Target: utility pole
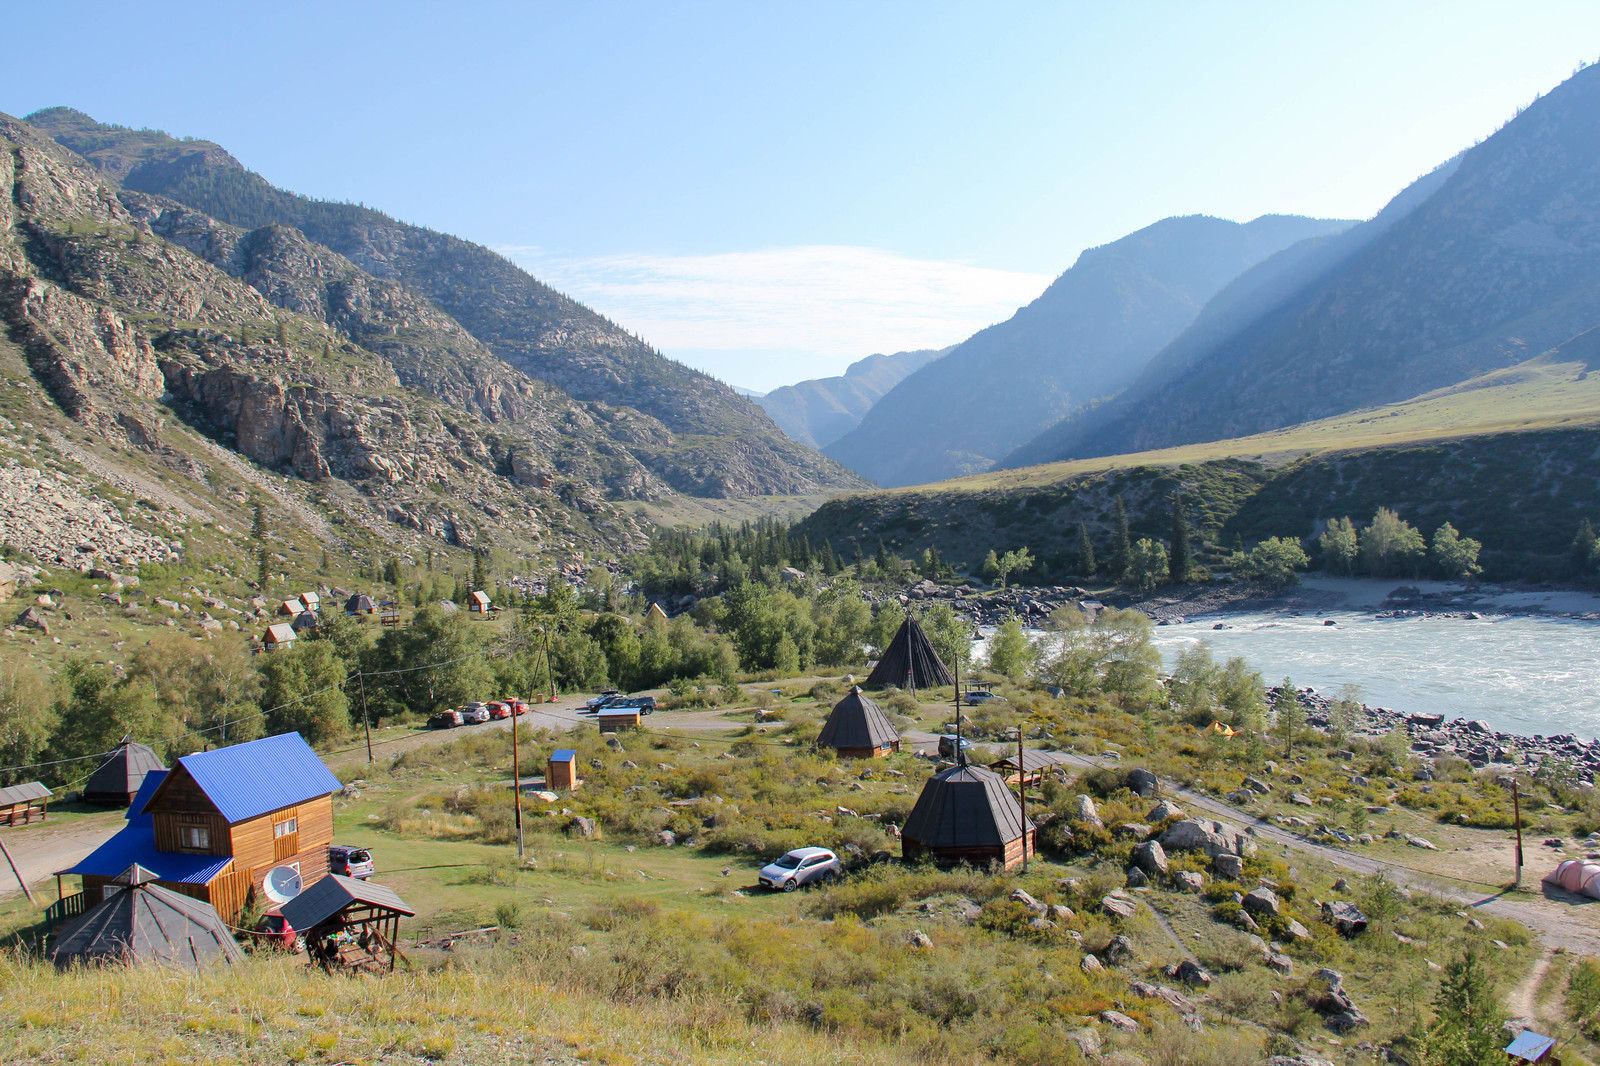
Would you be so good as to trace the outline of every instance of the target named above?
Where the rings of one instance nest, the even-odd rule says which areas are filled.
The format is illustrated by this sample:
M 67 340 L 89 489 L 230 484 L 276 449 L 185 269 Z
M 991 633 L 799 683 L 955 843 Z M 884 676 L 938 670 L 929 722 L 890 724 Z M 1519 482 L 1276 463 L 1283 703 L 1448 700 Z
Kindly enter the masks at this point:
M 520 772 L 520 758 L 516 709 L 514 706 L 510 728 L 512 733 L 514 813 L 519 868 L 524 864 L 524 836 L 522 814 Z
M 362 703 L 362 713 L 368 759 L 369 766 L 374 760 L 370 728 L 370 718 L 368 714 L 367 705 L 364 688 L 364 673 L 358 671 Z
M 1021 824 L 1023 828 L 1021 840 L 1022 848 L 1022 872 L 1027 873 L 1028 855 L 1028 849 L 1026 803 L 1026 772 L 1024 762 L 1024 746 L 1022 726 L 1019 722 L 1017 729 L 1017 738 L 1019 789 L 1019 800 L 1021 816 Z
M 965 765 L 966 761 L 962 737 L 962 726 L 961 693 L 959 681 L 959 658 L 953 669 L 955 688 L 954 694 L 956 717 L 956 761 L 958 765 Z
M 29 887 L 21 874 L 3 840 L 0 838 L 0 854 L 3 854 L 10 868 L 29 903 L 37 903 Z
M 1514 821 L 1516 834 L 1515 857 L 1515 887 L 1520 888 L 1524 861 L 1520 816 L 1520 799 L 1517 781 L 1513 773 L 1512 778 L 1512 787 L 1514 810 Z

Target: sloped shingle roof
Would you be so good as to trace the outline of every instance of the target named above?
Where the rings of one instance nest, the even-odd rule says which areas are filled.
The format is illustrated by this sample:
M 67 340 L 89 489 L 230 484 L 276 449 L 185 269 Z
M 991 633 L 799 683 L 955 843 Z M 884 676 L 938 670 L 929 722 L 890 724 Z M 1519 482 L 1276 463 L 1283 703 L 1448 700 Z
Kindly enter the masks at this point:
M 906 619 L 866 681 L 864 687 L 871 689 L 879 689 L 891 686 L 906 687 L 908 683 L 919 689 L 955 684 L 954 679 L 933 648 L 931 643 L 915 618 L 908 615 Z
M 862 749 L 888 746 L 901 739 L 899 734 L 881 707 L 863 694 L 860 686 L 855 688 L 833 708 L 816 741 L 818 746 L 840 749 Z
M 956 765 L 936 774 L 926 783 L 902 830 L 902 835 L 929 847 L 970 847 L 1001 846 L 1021 836 L 1033 823 L 1023 819 L 1019 804 L 1000 777 L 989 769 L 968 765 Z
M 353 904 L 378 906 L 410 917 L 415 914 L 393 890 L 381 885 L 340 875 L 330 874 L 321 879 L 281 907 L 282 916 L 295 930 L 311 930 Z
M 129 794 L 138 792 L 147 775 L 153 771 L 166 771 L 166 766 L 151 748 L 124 737 L 122 742 L 93 773 L 85 784 L 83 790 L 86 795 L 105 794 Z
M 6 807 L 35 800 L 48 799 L 51 795 L 51 790 L 40 782 L 34 781 L 7 787 L 0 789 L 0 807 Z
M 231 933 L 210 904 L 153 884 L 140 882 L 112 895 L 60 930 L 47 954 L 59 969 L 78 963 L 113 962 L 153 962 L 193 970 L 212 962 L 236 963 L 242 957 Z

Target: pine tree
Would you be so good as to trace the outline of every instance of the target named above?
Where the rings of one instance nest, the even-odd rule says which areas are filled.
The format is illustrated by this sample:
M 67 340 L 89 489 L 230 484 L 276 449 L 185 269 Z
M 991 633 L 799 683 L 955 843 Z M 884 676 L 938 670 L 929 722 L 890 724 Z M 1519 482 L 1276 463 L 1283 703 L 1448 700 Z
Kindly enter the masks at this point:
M 1575 572 L 1582 573 L 1590 569 L 1596 557 L 1597 535 L 1589 519 L 1585 517 L 1580 523 L 1571 548 L 1572 567 Z
M 473 590 L 486 590 L 490 577 L 486 551 L 479 550 L 474 553 L 474 562 L 472 578 Z
M 1086 578 L 1093 578 L 1096 573 L 1096 561 L 1091 537 L 1086 523 L 1079 522 L 1078 527 L 1077 545 L 1078 567 L 1080 575 Z
M 879 538 L 874 561 L 881 571 L 886 572 L 891 569 L 888 551 L 883 540 Z
M 1126 574 L 1130 563 L 1131 553 L 1131 543 L 1129 525 L 1124 498 L 1119 494 L 1115 499 L 1113 515 L 1113 537 L 1109 576 L 1120 583 Z
M 1477 945 L 1469 945 L 1460 957 L 1446 966 L 1434 1002 L 1436 1022 L 1425 1043 L 1433 1061 L 1445 1066 L 1474 1066 L 1505 1061 L 1503 1025 L 1505 1014 L 1492 977 Z
M 285 354 L 287 354 L 288 348 L 288 343 L 287 330 L 285 324 L 282 320 L 278 320 L 276 325 L 275 336 L 278 348 Z
M 268 550 L 268 541 L 270 533 L 264 503 L 258 495 L 253 501 L 253 511 L 251 537 L 256 544 L 257 584 L 264 591 L 268 586 L 270 578 L 270 562 Z
M 1292 757 L 1295 739 L 1305 727 L 1306 715 L 1293 682 L 1290 678 L 1284 677 L 1273 700 L 1274 724 L 1276 733 L 1283 739 L 1285 746 L 1284 754 L 1286 759 Z
M 1190 542 L 1190 531 L 1180 492 L 1175 491 L 1172 496 L 1171 511 L 1172 522 L 1171 529 L 1171 543 L 1169 555 L 1169 575 L 1172 582 L 1181 583 L 1186 581 L 1193 564 Z

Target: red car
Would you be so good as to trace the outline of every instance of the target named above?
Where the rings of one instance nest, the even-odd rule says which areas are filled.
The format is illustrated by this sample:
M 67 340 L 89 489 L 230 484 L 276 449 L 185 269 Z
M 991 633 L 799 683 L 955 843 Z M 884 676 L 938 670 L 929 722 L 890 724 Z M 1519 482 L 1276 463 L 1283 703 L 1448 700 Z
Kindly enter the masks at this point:
M 300 937 L 283 916 L 278 905 L 267 910 L 255 928 L 256 942 L 267 947 L 293 952 L 301 951 Z
M 520 716 L 529 713 L 530 706 L 526 701 L 513 699 L 506 701 L 507 705 L 511 708 L 513 716 Z
M 487 705 L 490 718 L 494 720 L 507 719 L 513 717 L 513 710 L 511 706 L 503 702 L 492 702 Z

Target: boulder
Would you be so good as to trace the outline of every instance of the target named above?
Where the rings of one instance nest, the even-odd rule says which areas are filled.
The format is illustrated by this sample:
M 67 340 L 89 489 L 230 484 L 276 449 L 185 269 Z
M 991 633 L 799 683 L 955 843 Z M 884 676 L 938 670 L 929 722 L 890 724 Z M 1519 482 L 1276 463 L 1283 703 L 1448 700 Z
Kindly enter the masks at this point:
M 1158 795 L 1160 790 L 1159 781 L 1154 773 L 1144 768 L 1135 768 L 1129 770 L 1125 776 L 1125 784 L 1134 794 L 1142 798 L 1149 798 Z
M 910 934 L 908 940 L 910 945 L 913 950 L 927 950 L 933 948 L 933 942 L 922 930 L 913 930 Z
M 1151 999 L 1158 999 L 1168 1004 L 1181 1014 L 1195 1013 L 1196 1007 L 1194 1002 L 1176 990 L 1162 986 L 1153 985 L 1146 982 L 1136 980 L 1129 983 L 1130 990 L 1142 998 Z
M 1205 987 L 1210 985 L 1214 979 L 1210 973 L 1193 960 L 1185 959 L 1174 968 L 1172 974 L 1173 978 L 1187 985 Z
M 1258 778 L 1252 776 L 1245 779 L 1243 783 L 1244 788 L 1257 794 L 1264 795 L 1270 794 L 1272 790 L 1271 786 Z
M 1269 917 L 1276 917 L 1280 912 L 1279 902 L 1275 894 L 1270 888 L 1260 887 L 1245 895 L 1241 901 L 1241 906 L 1253 915 Z
M 1184 811 L 1170 800 L 1164 800 L 1151 809 L 1147 816 L 1149 822 L 1153 824 L 1172 819 L 1183 819 Z
M 1125 875 L 1127 887 L 1134 888 L 1143 887 L 1149 884 L 1149 877 L 1142 869 L 1136 866 L 1128 867 Z
M 1176 886 L 1182 891 L 1192 893 L 1198 893 L 1203 890 L 1205 882 L 1204 874 L 1192 871 L 1181 871 L 1175 877 Z
M 1048 917 L 1056 921 L 1062 921 L 1069 920 L 1075 917 L 1075 913 L 1071 908 L 1061 904 L 1050 904 L 1048 910 Z
M 566 826 L 568 832 L 584 839 L 592 839 L 596 836 L 597 824 L 594 819 L 582 816 L 574 816 Z
M 1112 965 L 1119 965 L 1133 961 L 1136 957 L 1131 939 L 1122 934 L 1117 934 L 1108 944 L 1102 953 L 1103 961 Z
M 1077 798 L 1076 820 L 1092 827 L 1103 829 L 1104 824 L 1091 797 L 1080 794 Z
M 1283 976 L 1291 977 L 1293 973 L 1293 962 L 1288 956 L 1278 952 L 1274 952 L 1267 956 L 1266 963 L 1268 967 Z
M 1021 903 L 1036 915 L 1045 915 L 1048 911 L 1048 906 L 1021 889 L 1016 889 L 1009 898 L 1014 902 Z
M 1151 877 L 1162 876 L 1168 872 L 1169 864 L 1165 851 L 1159 841 L 1147 841 L 1136 846 L 1132 854 L 1132 863 Z
M 1141 823 L 1125 822 L 1117 825 L 1113 831 L 1113 835 L 1121 839 L 1128 839 L 1141 840 L 1148 836 L 1151 831 L 1151 827 Z
M 666 847 L 673 847 L 677 842 L 676 834 L 669 830 L 661 830 L 655 836 L 656 842 L 660 845 Z
M 1085 954 L 1081 962 L 1081 968 L 1086 972 L 1091 973 L 1103 971 L 1103 966 L 1099 960 L 1093 953 Z
M 1212 868 L 1214 876 L 1222 880 L 1237 881 L 1243 876 L 1242 858 L 1236 855 L 1228 854 L 1213 855 Z
M 1099 1018 L 1106 1024 L 1119 1031 L 1130 1033 L 1137 1033 L 1140 1029 L 1139 1023 L 1130 1017 L 1115 1010 L 1107 1010 L 1100 1013 Z
M 1327 921 L 1343 936 L 1352 937 L 1366 930 L 1368 923 L 1366 916 L 1353 903 L 1346 901 L 1323 901 L 1321 908 L 1323 918 Z
M 1206 819 L 1186 819 L 1170 826 L 1160 837 L 1160 843 L 1167 852 L 1201 850 L 1211 857 L 1227 854 L 1242 856 L 1253 854 L 1256 850 L 1256 843 L 1237 827 L 1229 823 Z
M 1099 1034 L 1091 1028 L 1081 1028 L 1068 1031 L 1064 1036 L 1068 1041 L 1076 1045 L 1080 1054 L 1085 1060 L 1094 1061 L 1099 1057 L 1103 1044 Z M 1084 964 L 1087 970 L 1087 964 L 1094 956 L 1085 956 Z
M 1109 894 L 1102 899 L 1101 906 L 1104 913 L 1112 917 L 1124 919 L 1132 918 L 1137 911 L 1137 904 L 1132 900 Z

